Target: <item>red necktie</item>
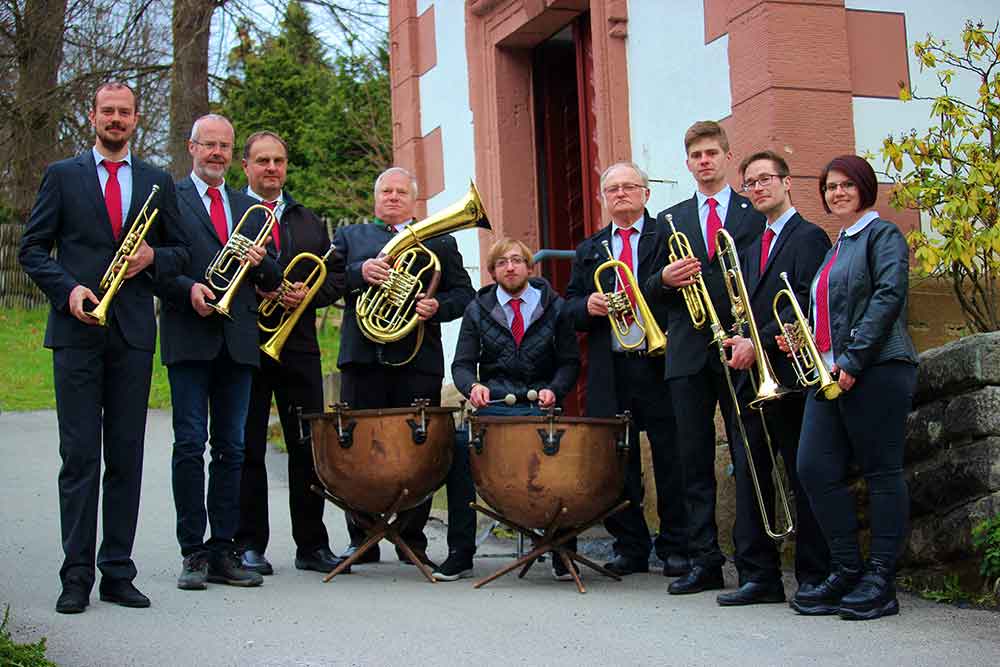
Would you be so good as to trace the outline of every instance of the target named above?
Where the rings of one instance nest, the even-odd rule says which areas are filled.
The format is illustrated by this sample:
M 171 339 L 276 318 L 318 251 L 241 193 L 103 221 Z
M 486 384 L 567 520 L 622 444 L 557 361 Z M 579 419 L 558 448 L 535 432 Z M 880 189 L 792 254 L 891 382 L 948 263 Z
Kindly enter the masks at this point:
M 706 231 L 707 235 L 706 243 L 707 253 L 708 260 L 713 260 L 716 250 L 716 233 L 723 228 L 723 224 L 718 214 L 717 210 L 718 202 L 713 198 L 708 198 L 707 203 L 709 207 L 709 211 L 707 219 L 707 227 Z
M 511 324 L 511 332 L 515 340 L 516 345 L 520 346 L 522 340 L 524 335 L 524 320 L 520 308 L 522 301 L 520 298 L 512 298 L 509 303 L 513 311 L 513 318 Z
M 633 264 L 633 255 L 631 243 L 631 236 L 638 231 L 632 228 L 626 229 L 618 229 L 617 231 L 622 241 L 622 248 L 618 260 L 625 264 L 635 277 L 635 268 Z M 635 306 L 635 296 L 631 284 L 626 278 L 624 271 L 620 271 L 620 278 L 626 292 L 633 307 Z
M 829 319 L 829 303 L 828 299 L 829 285 L 829 275 L 839 253 L 839 241 L 831 258 L 821 271 L 816 288 L 816 325 L 815 340 L 817 348 L 821 353 L 831 350 L 831 339 Z
M 228 242 L 228 227 L 223 203 L 221 193 L 217 187 L 209 187 L 207 193 L 210 199 L 210 218 L 221 243 L 224 245 Z
M 276 251 L 280 253 L 280 239 L 279 224 L 276 223 L 272 228 L 272 237 L 274 245 Z M 270 202 L 263 202 L 263 205 L 272 211 L 276 209 L 278 202 L 277 200 Z
M 772 229 L 769 227 L 765 229 L 762 237 L 761 252 L 759 270 L 759 275 L 763 275 L 767 264 L 770 247 L 775 235 Z
M 102 163 L 108 173 L 108 179 L 105 188 L 104 196 L 106 207 L 112 230 L 115 241 L 120 238 L 122 227 L 122 214 L 121 189 L 120 184 L 117 178 L 117 173 L 120 168 L 126 162 L 114 162 L 107 160 L 103 160 Z

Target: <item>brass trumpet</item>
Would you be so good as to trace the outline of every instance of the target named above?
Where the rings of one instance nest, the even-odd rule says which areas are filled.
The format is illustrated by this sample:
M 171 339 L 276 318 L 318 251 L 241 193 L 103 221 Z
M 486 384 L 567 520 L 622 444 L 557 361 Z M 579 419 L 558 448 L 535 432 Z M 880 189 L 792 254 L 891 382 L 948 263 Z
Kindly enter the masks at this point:
M 248 208 L 232 232 L 226 244 L 216 255 L 206 269 L 205 274 L 206 281 L 211 288 L 222 295 L 217 301 L 207 304 L 224 316 L 231 318 L 230 313 L 231 304 L 250 266 L 247 260 L 248 249 L 253 246 L 263 247 L 271 235 L 272 229 L 278 222 L 273 210 L 262 204 L 256 204 Z M 266 218 L 258 234 L 253 240 L 239 232 L 252 213 L 257 210 L 264 212 Z
M 128 257 L 135 253 L 144 239 L 159 212 L 158 208 L 148 212 L 150 206 L 159 189 L 159 185 L 154 184 L 144 204 L 137 215 L 128 233 L 120 245 L 108 268 L 100 281 L 100 289 L 104 291 L 104 295 L 94 309 L 86 313 L 90 317 L 94 318 L 99 325 L 106 326 L 108 314 L 111 303 L 121 286 L 129 267 Z
M 595 269 L 594 278 L 597 291 L 606 296 L 608 313 L 612 331 L 623 349 L 628 350 L 635 350 L 645 342 L 647 355 L 662 355 L 665 351 L 667 343 L 666 337 L 656 322 L 637 284 L 633 273 L 625 263 L 615 259 L 607 241 L 602 244 L 610 258 Z M 607 269 L 616 272 L 615 292 L 605 293 L 600 281 L 601 273 Z M 635 305 L 630 299 L 627 289 L 618 289 L 622 282 L 623 275 L 627 284 L 631 288 Z M 634 322 L 640 334 L 633 342 L 628 339 Z
M 837 381 L 833 378 L 817 348 L 807 320 L 796 298 L 786 272 L 780 272 L 780 277 L 787 287 L 775 295 L 773 302 L 773 313 L 789 349 L 793 367 L 800 384 L 805 387 L 817 385 L 816 400 L 834 400 L 842 393 Z M 779 306 L 782 298 L 787 298 L 792 306 L 796 323 L 784 323 L 780 315 Z
M 717 257 L 723 270 L 734 317 L 733 332 L 739 334 L 745 324 L 754 346 L 757 374 L 750 374 L 755 390 L 756 396 L 749 404 L 751 408 L 758 410 L 770 460 L 773 484 L 785 518 L 785 527 L 779 530 L 772 529 L 743 422 L 742 413 L 729 370 L 723 344 L 719 343 L 720 360 L 732 399 L 738 427 L 743 442 L 749 470 L 765 531 L 772 539 L 781 539 L 795 532 L 786 490 L 778 470 L 771 440 L 763 411 L 763 403 L 778 398 L 789 391 L 778 384 L 761 345 L 759 334 L 753 316 L 749 297 L 739 264 L 739 260 L 734 241 L 729 233 L 720 228 L 716 236 Z
M 326 261 L 336 248 L 332 245 L 322 257 L 306 252 L 299 253 L 293 258 L 284 271 L 282 281 L 274 298 L 262 300 L 258 308 L 258 326 L 262 332 L 273 334 L 266 342 L 260 345 L 261 350 L 276 361 L 280 362 L 281 351 L 295 325 L 318 292 L 327 276 Z M 308 291 L 295 309 L 288 309 L 281 304 L 284 296 L 294 289 L 289 277 L 299 262 L 313 262 L 315 266 L 303 282 Z M 269 323 L 276 315 L 277 323 Z
M 387 365 L 400 366 L 410 362 L 417 354 L 423 339 L 423 324 L 415 310 L 418 294 L 423 293 L 425 298 L 433 297 L 440 279 L 440 262 L 435 254 L 426 247 L 422 242 L 448 233 L 471 228 L 492 229 L 475 185 L 471 181 L 469 191 L 462 199 L 434 215 L 406 226 L 385 245 L 377 257 L 391 264 L 390 276 L 380 284 L 369 286 L 356 303 L 357 324 L 362 333 L 375 343 L 385 344 L 400 340 L 416 329 L 418 334 L 413 353 L 404 361 Z
M 721 347 L 722 342 L 726 337 L 725 333 L 714 307 L 710 294 L 699 271 L 696 275 L 693 284 L 680 288 L 683 297 L 694 327 L 701 330 L 707 322 L 711 325 L 712 341 Z M 672 232 L 667 241 L 669 253 L 668 259 L 669 263 L 695 256 L 687 236 L 683 233 L 677 231 L 673 223 L 671 214 L 667 214 L 666 219 Z

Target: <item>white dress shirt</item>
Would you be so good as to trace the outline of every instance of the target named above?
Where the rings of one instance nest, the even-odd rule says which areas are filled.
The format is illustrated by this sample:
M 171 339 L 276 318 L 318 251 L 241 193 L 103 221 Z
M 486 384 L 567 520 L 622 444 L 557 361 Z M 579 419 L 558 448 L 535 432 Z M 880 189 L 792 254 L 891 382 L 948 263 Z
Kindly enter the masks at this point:
M 117 178 L 120 187 L 121 195 L 122 227 L 126 228 L 131 203 L 133 180 L 130 148 L 123 159 L 124 164 L 118 169 Z M 110 173 L 101 162 L 106 159 L 111 160 L 100 153 L 95 146 L 92 150 L 96 165 L 102 196 L 105 192 Z
M 211 199 L 207 193 L 209 188 L 215 186 L 210 186 L 199 177 L 192 170 L 191 178 L 199 194 L 207 212 L 211 217 Z M 234 225 L 233 218 L 224 182 L 217 187 L 222 195 L 221 199 L 224 207 L 227 225 L 228 236 L 232 235 Z

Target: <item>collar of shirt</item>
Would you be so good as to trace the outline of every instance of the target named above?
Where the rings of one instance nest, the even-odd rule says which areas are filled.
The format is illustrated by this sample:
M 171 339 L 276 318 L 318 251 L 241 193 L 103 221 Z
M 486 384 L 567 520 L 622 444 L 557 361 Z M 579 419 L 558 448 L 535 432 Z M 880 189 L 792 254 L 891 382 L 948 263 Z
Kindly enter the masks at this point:
M 780 216 L 774 223 L 770 223 L 766 226 L 773 232 L 775 240 L 779 236 L 782 230 L 787 223 L 797 212 L 795 207 L 790 207 L 787 211 Z M 772 248 L 773 246 L 773 238 L 772 240 Z
M 727 183 L 720 191 L 712 195 L 705 195 L 700 191 L 696 191 L 696 195 L 698 203 L 699 212 L 703 211 L 706 217 L 709 209 L 706 201 L 710 198 L 714 198 L 718 204 L 717 209 L 722 220 L 725 221 L 725 212 L 728 208 L 732 193 L 732 189 Z
M 632 223 L 629 227 L 621 227 L 612 221 L 611 225 L 612 233 L 612 238 L 616 237 L 620 238 L 620 235 L 616 233 L 620 230 L 629 229 L 633 229 L 637 232 L 633 237 L 642 233 L 644 221 L 644 215 L 640 215 L 638 219 Z
M 225 181 L 217 186 L 211 186 L 198 177 L 196 173 L 192 170 L 190 177 L 196 188 L 205 207 L 209 215 L 211 215 L 211 201 L 207 194 L 209 187 L 217 187 L 223 195 L 221 198 L 223 205 L 227 221 L 227 226 L 230 234 L 232 233 L 234 226 L 233 216 L 230 207 L 228 196 L 226 196 Z
M 532 317 L 540 301 L 541 291 L 529 283 L 518 297 L 522 300 L 521 313 L 526 327 L 532 321 Z M 497 287 L 496 295 L 498 303 L 502 308 L 507 319 L 508 328 L 511 324 L 514 316 L 513 309 L 509 304 L 510 300 L 516 297 L 508 293 L 498 282 Z
M 131 205 L 133 184 L 132 175 L 131 153 L 129 149 L 122 160 L 129 168 L 119 168 L 116 176 L 120 187 L 121 203 L 121 209 L 123 216 L 122 224 L 127 223 Z M 110 177 L 108 171 L 102 162 L 108 158 L 101 154 L 94 145 L 92 151 L 101 192 L 105 194 L 108 181 Z
M 274 211 L 276 217 L 280 220 L 286 205 L 283 196 L 283 190 L 279 195 Z M 259 202 L 266 203 L 266 200 L 255 192 L 248 186 L 246 190 L 247 195 Z
M 95 144 L 92 148 L 92 152 L 96 165 L 101 166 L 101 161 L 111 159 L 100 153 Z M 133 167 L 131 163 L 132 159 L 130 147 L 121 161 L 127 163 L 130 169 Z
M 413 222 L 412 218 L 402 223 L 400 223 L 393 225 L 385 225 L 388 227 L 392 227 L 395 231 L 397 233 L 401 232 L 406 226 Z
M 842 231 L 842 234 L 849 236 L 853 236 L 859 233 L 873 221 L 879 218 L 879 214 L 875 211 L 870 211 L 866 213 L 853 224 Z

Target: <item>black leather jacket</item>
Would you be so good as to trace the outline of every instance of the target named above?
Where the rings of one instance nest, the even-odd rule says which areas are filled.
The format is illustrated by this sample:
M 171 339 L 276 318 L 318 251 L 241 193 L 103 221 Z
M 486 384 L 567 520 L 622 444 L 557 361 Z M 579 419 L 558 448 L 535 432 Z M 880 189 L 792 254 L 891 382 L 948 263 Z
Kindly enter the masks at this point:
M 832 347 L 836 364 L 852 375 L 860 375 L 868 367 L 891 360 L 899 360 L 917 364 L 917 354 L 908 333 L 906 321 L 909 267 L 909 251 L 904 237 L 894 223 L 877 218 L 854 235 L 841 234 L 837 258 L 829 277 L 829 304 Z M 836 244 L 822 261 L 824 267 L 833 252 L 837 250 Z

